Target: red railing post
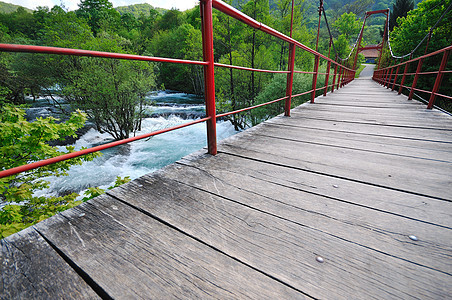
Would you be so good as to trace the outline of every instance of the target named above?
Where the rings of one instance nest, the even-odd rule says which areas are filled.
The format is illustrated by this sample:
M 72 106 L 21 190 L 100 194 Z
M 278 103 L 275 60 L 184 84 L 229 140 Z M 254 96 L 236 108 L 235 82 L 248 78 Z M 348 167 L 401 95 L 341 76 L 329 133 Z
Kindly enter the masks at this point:
M 315 59 L 314 71 L 312 85 L 311 99 L 311 103 L 314 103 L 315 101 L 316 90 L 316 86 L 318 75 L 318 70 L 320 57 L 317 55 L 316 54 Z
M 293 87 L 294 68 L 295 52 L 296 49 L 295 44 L 291 43 L 289 46 L 289 48 L 288 71 L 290 72 L 287 76 L 286 92 L 286 96 L 287 98 L 285 102 L 285 116 L 291 117 L 290 116 L 291 102 Z M 290 34 L 291 39 L 292 37 L 293 33 L 293 29 L 294 7 L 294 1 L 296 0 L 292 0 L 291 9 L 291 13 Z
M 216 126 L 216 117 L 215 94 L 214 64 L 213 39 L 212 7 L 212 0 L 201 0 L 200 5 L 202 28 L 203 60 L 208 63 L 204 68 L 204 88 L 206 111 L 206 115 L 211 118 L 207 122 L 207 135 L 208 153 L 212 155 L 217 155 Z
M 315 55 L 314 73 L 313 75 L 312 86 L 311 99 L 311 103 L 314 103 L 315 99 L 316 90 L 316 86 L 318 75 L 318 70 L 320 57 L 319 55 Z M 316 43 L 316 51 L 318 51 L 318 46 L 320 31 L 320 27 L 321 19 L 323 4 L 323 0 L 320 0 L 320 4 L 318 8 L 319 15 L 318 24 L 317 36 Z
M 447 63 L 448 57 L 450 51 L 446 50 L 443 55 L 440 67 L 435 82 L 429 101 L 427 108 L 428 109 L 432 109 L 435 101 L 436 95 L 441 85 L 441 82 L 443 78 L 444 73 L 443 72 L 445 68 Z
M 411 54 L 408 60 L 409 61 L 405 63 L 405 65 L 404 72 L 402 78 L 398 92 L 399 96 L 402 92 L 403 86 L 405 82 L 406 76 L 407 70 L 408 72 L 409 65 L 410 63 L 409 62 L 411 59 L 412 55 Z
M 342 88 L 345 84 L 346 75 L 347 73 L 346 74 L 347 70 L 344 68 L 342 68 L 341 81 L 340 87 Z
M 390 85 L 393 72 L 394 68 L 395 67 L 391 67 L 390 70 L 389 78 L 388 79 L 388 83 L 387 81 L 386 86 L 389 90 Z
M 356 69 L 358 55 L 360 51 L 362 38 L 365 25 L 366 21 L 368 16 L 366 12 L 366 14 L 362 27 L 359 34 L 358 41 L 356 49 L 355 58 L 354 56 L 354 61 L 352 69 Z
M 328 61 L 327 65 L 327 69 L 325 79 L 325 84 L 323 96 L 326 96 L 328 89 L 329 76 L 330 74 L 331 61 Z M 330 38 L 329 47 L 328 58 L 330 58 L 330 54 L 331 50 L 332 41 Z
M 334 91 L 336 80 L 337 72 L 338 64 L 336 63 L 335 65 L 333 78 L 332 85 L 331 93 L 335 92 Z
M 383 86 L 387 86 L 386 85 L 388 81 L 388 78 L 390 69 L 389 68 L 385 70 L 385 73 L 384 80 L 382 84 Z
M 288 97 L 285 102 L 285 116 L 290 116 L 291 102 L 293 85 L 294 71 L 295 52 L 296 48 L 294 44 L 290 44 L 289 49 L 288 72 L 289 71 L 291 72 L 287 74 L 286 96 L 287 97 Z
M 408 98 L 408 100 L 412 100 L 414 92 L 414 89 L 416 86 L 419 75 L 419 74 L 421 71 L 422 66 L 423 62 L 423 58 L 421 58 L 418 63 L 415 75 Z
M 341 80 L 342 73 L 342 69 L 343 69 L 341 65 L 339 68 L 339 69 L 337 81 L 337 84 L 336 89 L 339 89 Z
M 400 67 L 400 65 L 398 65 L 396 71 L 393 84 L 391 90 L 391 91 L 395 91 L 394 90 L 396 83 Z

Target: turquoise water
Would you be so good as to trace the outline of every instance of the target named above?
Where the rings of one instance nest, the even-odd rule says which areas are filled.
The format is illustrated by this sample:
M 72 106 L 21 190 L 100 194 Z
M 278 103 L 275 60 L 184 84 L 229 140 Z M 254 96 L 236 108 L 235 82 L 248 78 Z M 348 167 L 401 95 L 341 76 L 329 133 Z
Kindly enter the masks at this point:
M 176 161 L 181 158 L 206 146 L 206 126 L 204 122 L 146 139 L 102 151 L 103 156 L 79 166 L 73 166 L 69 171 L 69 176 L 59 177 L 50 177 L 46 178 L 50 183 L 49 189 L 38 192 L 37 195 L 59 195 L 74 192 L 81 193 L 89 187 L 100 187 L 105 188 L 113 184 L 117 176 L 123 177 L 128 176 L 133 179 L 157 170 Z M 195 119 L 189 117 L 204 112 L 204 107 L 200 98 L 192 95 L 160 92 L 156 95 L 152 96 L 154 103 L 148 108 L 157 115 L 143 120 L 142 129 L 137 135 L 185 123 Z M 87 133 L 80 138 L 75 144 L 76 149 L 102 144 L 112 141 L 111 136 L 101 133 L 91 128 Z M 219 121 L 217 125 L 217 136 L 219 140 L 223 139 L 236 133 L 229 122 Z M 160 111 L 165 116 L 157 116 Z

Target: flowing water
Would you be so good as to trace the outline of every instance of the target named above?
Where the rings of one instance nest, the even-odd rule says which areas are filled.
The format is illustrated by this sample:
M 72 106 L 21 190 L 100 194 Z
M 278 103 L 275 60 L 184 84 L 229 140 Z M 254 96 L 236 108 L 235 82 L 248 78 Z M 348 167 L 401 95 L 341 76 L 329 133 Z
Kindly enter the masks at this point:
M 113 184 L 117 176 L 123 177 L 128 176 L 132 179 L 157 170 L 176 161 L 182 157 L 206 146 L 206 126 L 204 122 L 194 125 L 142 140 L 102 151 L 103 155 L 90 162 L 86 162 L 80 166 L 72 166 L 68 176 L 46 178 L 50 183 L 50 188 L 40 191 L 36 195 L 56 196 L 74 192 L 81 193 L 89 187 L 98 187 L 105 188 Z M 150 117 L 143 120 L 142 125 L 142 131 L 137 134 L 149 132 L 178 125 L 204 116 L 205 110 L 202 98 L 181 93 L 160 92 L 149 97 L 154 103 L 146 108 Z M 75 146 L 77 150 L 83 147 L 90 147 L 113 141 L 109 134 L 102 134 L 92 128 L 75 142 Z M 228 122 L 218 121 L 217 126 L 217 139 L 221 140 L 236 133 L 232 125 Z M 32 110 L 39 111 L 45 115 L 49 109 L 43 105 Z

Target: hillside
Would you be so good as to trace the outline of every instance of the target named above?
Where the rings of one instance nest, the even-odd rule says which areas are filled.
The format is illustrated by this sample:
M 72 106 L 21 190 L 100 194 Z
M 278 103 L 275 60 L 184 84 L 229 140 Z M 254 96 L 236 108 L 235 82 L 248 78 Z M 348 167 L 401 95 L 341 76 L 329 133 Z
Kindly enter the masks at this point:
M 168 10 L 161 8 L 153 7 L 153 6 L 147 3 L 144 3 L 140 4 L 136 4 L 125 6 L 121 6 L 114 8 L 122 15 L 126 13 L 129 13 L 133 15 L 138 18 L 140 14 L 144 14 L 145 16 L 149 16 L 150 14 L 150 10 L 153 9 L 157 10 L 159 13 L 163 14 Z
M 21 6 L 8 3 L 7 3 L 0 1 L 0 13 L 10 13 L 15 12 L 18 8 L 22 7 L 26 11 L 31 13 L 32 11 L 32 10 Z

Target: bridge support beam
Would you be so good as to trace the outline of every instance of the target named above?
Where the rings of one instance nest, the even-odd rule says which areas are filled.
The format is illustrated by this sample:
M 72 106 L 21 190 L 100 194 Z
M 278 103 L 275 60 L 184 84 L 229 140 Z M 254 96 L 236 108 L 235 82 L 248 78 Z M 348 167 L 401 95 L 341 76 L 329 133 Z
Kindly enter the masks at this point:
M 201 0 L 200 3 L 202 30 L 203 58 L 208 64 L 204 66 L 204 88 L 206 111 L 206 115 L 211 118 L 207 122 L 207 137 L 208 153 L 212 155 L 217 155 L 216 124 L 215 90 L 214 67 L 213 37 L 212 8 L 212 0 Z

